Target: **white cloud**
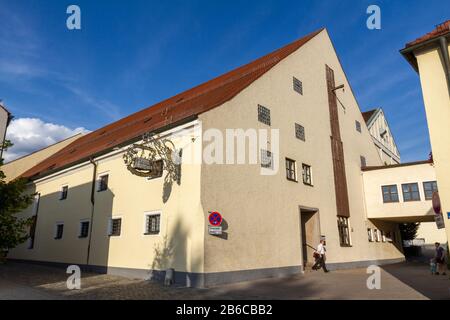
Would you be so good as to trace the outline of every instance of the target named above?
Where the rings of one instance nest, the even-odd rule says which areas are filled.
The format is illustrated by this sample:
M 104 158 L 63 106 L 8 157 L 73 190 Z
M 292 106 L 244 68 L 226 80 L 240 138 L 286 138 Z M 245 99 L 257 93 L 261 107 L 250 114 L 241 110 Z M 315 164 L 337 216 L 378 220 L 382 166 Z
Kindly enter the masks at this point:
M 35 118 L 19 118 L 12 121 L 7 130 L 7 139 L 11 141 L 14 145 L 4 154 L 5 162 L 11 161 L 17 158 L 48 146 L 65 139 L 78 133 L 85 133 L 89 131 L 82 127 L 71 129 L 64 126 L 51 123 L 46 123 L 39 119 Z

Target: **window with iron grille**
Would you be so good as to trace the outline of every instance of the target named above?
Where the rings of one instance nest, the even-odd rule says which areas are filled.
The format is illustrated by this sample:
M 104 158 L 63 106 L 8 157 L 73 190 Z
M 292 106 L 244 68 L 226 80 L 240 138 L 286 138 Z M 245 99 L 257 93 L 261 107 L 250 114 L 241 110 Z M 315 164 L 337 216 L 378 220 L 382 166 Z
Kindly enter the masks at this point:
M 350 238 L 349 219 L 346 217 L 338 216 L 338 228 L 339 234 L 340 244 L 342 247 L 346 247 L 351 246 Z
M 292 181 L 297 182 L 296 169 L 296 161 L 287 158 L 285 159 L 286 165 L 286 176 L 288 180 Z
M 360 122 L 356 120 L 355 122 L 356 128 L 357 131 L 361 133 L 361 123 Z
M 106 191 L 108 189 L 108 185 L 109 175 L 103 175 L 99 177 L 98 186 L 98 192 Z
M 370 242 L 374 242 L 374 237 L 373 232 L 371 228 L 367 228 L 368 240 Z
M 423 184 L 425 196 L 426 201 L 427 200 L 432 200 L 433 196 L 434 193 L 438 191 L 437 182 L 435 181 L 432 181 L 428 182 L 424 182 Z
M 80 223 L 80 227 L 79 238 L 87 238 L 89 233 L 89 221 L 83 221 L 81 222 Z
M 109 235 L 112 236 L 120 236 L 121 232 L 121 218 L 112 218 L 110 222 L 110 230 Z
M 364 156 L 360 156 L 360 161 L 362 169 L 363 168 L 367 166 L 366 158 Z
M 68 193 L 68 186 L 63 186 L 61 190 L 60 196 L 60 200 L 64 200 L 67 199 Z
M 269 151 L 264 149 L 261 149 L 261 167 L 263 168 L 272 169 L 273 167 L 273 159 L 272 152 Z
M 145 235 L 156 235 L 160 233 L 160 219 L 161 215 L 159 214 L 148 214 L 147 213 L 146 218 Z
M 417 183 L 411 183 L 407 184 L 402 184 L 403 198 L 403 199 L 405 202 L 416 201 L 420 201 L 420 197 L 419 188 Z
M 379 231 L 376 229 L 374 229 L 374 234 L 375 240 L 376 242 L 380 242 L 380 240 Z
M 298 79 L 294 77 L 293 78 L 293 85 L 294 91 L 295 91 L 300 94 L 303 95 L 303 89 L 302 82 Z
M 54 239 L 56 240 L 61 239 L 62 239 L 63 236 L 64 224 L 60 223 L 59 222 L 56 226 L 56 230 Z
M 382 188 L 383 202 L 386 203 L 399 202 L 399 199 L 397 185 L 391 185 L 387 186 L 382 186 Z
M 304 164 L 302 164 L 302 169 L 303 183 L 307 185 L 312 185 L 312 181 L 311 166 Z
M 258 121 L 265 124 L 270 126 L 271 124 L 270 110 L 267 108 L 261 105 L 258 105 Z
M 295 123 L 295 132 L 296 138 L 301 139 L 299 140 L 305 141 L 305 128 L 301 125 L 297 123 Z

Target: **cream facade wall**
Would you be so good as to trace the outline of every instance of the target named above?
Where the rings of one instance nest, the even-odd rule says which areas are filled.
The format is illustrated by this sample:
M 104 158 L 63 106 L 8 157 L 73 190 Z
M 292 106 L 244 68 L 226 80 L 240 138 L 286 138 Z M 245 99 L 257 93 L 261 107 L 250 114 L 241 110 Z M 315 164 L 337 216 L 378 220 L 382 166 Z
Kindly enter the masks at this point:
M 426 200 L 423 187 L 423 182 L 436 181 L 435 167 L 431 164 L 420 164 L 418 165 L 406 166 L 387 168 L 377 170 L 365 171 L 363 175 L 367 216 L 370 219 L 378 219 L 402 222 L 434 221 L 434 213 L 431 200 Z M 404 202 L 401 185 L 406 183 L 418 183 L 421 201 Z M 395 203 L 383 203 L 382 186 L 387 186 L 389 185 L 397 185 L 399 198 L 399 202 Z
M 43 149 L 26 156 L 7 163 L 0 168 L 6 176 L 6 182 L 13 180 L 18 177 L 30 168 L 34 166 L 63 148 L 82 136 L 82 134 L 78 134 L 74 136 L 59 142 Z
M 418 65 L 424 101 L 428 124 L 433 155 L 433 159 L 435 164 L 439 190 L 447 233 L 447 240 L 450 236 L 450 220 L 447 219 L 447 212 L 450 212 L 450 168 L 448 164 L 450 163 L 450 127 L 448 124 L 450 120 L 450 100 L 444 71 L 440 57 L 437 49 L 424 51 L 415 53 Z
M 230 128 L 280 129 L 279 172 L 272 176 L 261 176 L 259 165 L 202 165 L 202 206 L 207 210 L 218 210 L 223 214 L 227 225 L 228 240 L 205 235 L 205 271 L 210 272 L 296 266 L 302 265 L 302 252 L 299 205 L 319 209 L 321 234 L 327 237 L 328 263 L 336 263 L 403 258 L 402 252 L 392 244 L 372 244 L 368 242 L 366 227 L 372 224 L 366 219 L 360 157 L 365 156 L 368 165 L 382 165 L 381 161 L 367 128 L 363 125 L 361 134 L 355 129 L 355 119 L 363 123 L 361 113 L 326 31 L 323 31 L 290 56 L 281 62 L 229 102 L 200 116 L 204 129 L 217 128 L 223 132 Z M 349 194 L 352 247 L 340 247 L 337 226 L 337 218 L 330 139 L 331 132 L 325 70 L 326 63 L 334 70 L 336 85 L 345 84 L 345 92 L 336 91 L 345 108 L 338 105 L 341 135 L 344 146 L 346 170 Z M 298 183 L 287 181 L 284 162 L 285 157 L 296 160 Z M 270 109 L 272 122 L 270 127 L 258 122 L 257 117 L 258 103 Z M 313 187 L 302 184 L 301 177 L 302 162 L 312 166 Z M 306 134 L 306 142 L 296 139 L 294 129 L 295 122 L 304 125 Z M 303 96 L 296 93 L 292 87 L 293 76 L 303 81 Z M 385 228 L 397 229 L 395 224 L 386 223 Z
M 200 165 L 195 163 L 182 165 L 181 184 L 173 183 L 171 189 L 164 186 L 164 177 L 152 180 L 135 176 L 128 172 L 122 158 L 124 152 L 120 150 L 94 160 L 97 164 L 97 178 L 106 172 L 109 176 L 108 190 L 103 192 L 95 192 L 95 204 L 91 223 L 92 237 L 89 262 L 87 257 L 88 238 L 78 239 L 81 220 L 91 220 L 92 205 L 90 201 L 94 166 L 88 162 L 81 165 L 37 181 L 31 187 L 30 192 L 39 192 L 40 199 L 34 250 L 27 249 L 26 243 L 11 251 L 10 258 L 114 267 L 142 270 L 163 270 L 174 267 L 177 271 L 199 273 L 203 271 L 203 248 L 204 216 L 200 201 Z M 161 212 L 161 235 L 144 235 L 146 212 Z M 110 217 L 122 217 L 122 228 L 120 237 L 108 237 L 108 229 Z M 178 149 L 182 147 L 186 154 L 202 140 L 193 141 L 180 137 L 173 140 Z M 54 240 L 56 222 L 64 222 L 64 234 L 62 240 Z M 68 199 L 62 201 L 58 199 L 62 185 L 69 185 Z M 32 206 L 23 215 L 32 215 Z M 170 189 L 170 195 L 166 203 L 163 198 L 168 195 Z

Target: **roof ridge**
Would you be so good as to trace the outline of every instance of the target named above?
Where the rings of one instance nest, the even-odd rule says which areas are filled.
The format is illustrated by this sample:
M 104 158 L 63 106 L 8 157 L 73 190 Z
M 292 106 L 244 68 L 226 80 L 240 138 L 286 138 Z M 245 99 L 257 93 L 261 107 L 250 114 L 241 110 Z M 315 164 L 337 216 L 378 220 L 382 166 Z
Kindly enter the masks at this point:
M 146 132 L 151 132 L 181 121 L 191 118 L 223 104 L 231 99 L 283 60 L 325 29 L 321 28 L 274 51 L 216 77 L 143 109 L 98 129 L 76 140 L 38 165 L 25 172 L 23 176 L 28 177 L 40 175 L 50 170 L 55 171 L 63 167 L 73 164 L 111 149 L 133 139 Z

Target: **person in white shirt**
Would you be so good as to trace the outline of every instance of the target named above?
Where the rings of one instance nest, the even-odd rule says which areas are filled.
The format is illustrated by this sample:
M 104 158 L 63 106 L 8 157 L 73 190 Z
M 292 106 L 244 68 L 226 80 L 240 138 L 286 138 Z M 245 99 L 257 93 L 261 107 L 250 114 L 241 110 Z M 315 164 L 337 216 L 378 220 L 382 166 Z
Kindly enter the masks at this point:
M 326 241 L 322 239 L 317 247 L 317 249 L 314 253 L 315 263 L 313 267 L 311 268 L 314 270 L 319 270 L 321 267 L 326 273 L 330 271 L 327 270 L 325 261 L 326 259 Z

